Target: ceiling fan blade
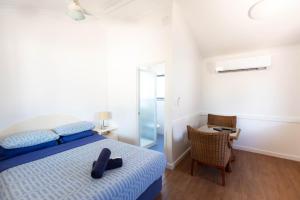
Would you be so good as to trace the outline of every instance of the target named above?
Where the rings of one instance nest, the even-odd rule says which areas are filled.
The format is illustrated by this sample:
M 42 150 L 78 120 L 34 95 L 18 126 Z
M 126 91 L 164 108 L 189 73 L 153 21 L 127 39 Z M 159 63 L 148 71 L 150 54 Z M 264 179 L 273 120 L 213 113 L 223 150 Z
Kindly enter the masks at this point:
M 80 7 L 78 3 L 80 2 L 77 0 L 69 0 L 69 3 L 67 9 L 67 15 L 72 18 L 72 19 L 76 21 L 80 21 L 85 19 L 85 16 L 83 12 L 81 7 Z
M 99 13 L 95 14 L 91 12 L 87 9 L 84 8 L 84 4 L 83 6 L 81 5 L 79 0 L 68 0 L 69 4 L 68 5 L 68 9 L 67 13 L 73 20 L 80 21 L 86 19 L 87 17 L 91 17 L 92 20 L 102 20 L 106 19 L 106 17 L 105 13 Z

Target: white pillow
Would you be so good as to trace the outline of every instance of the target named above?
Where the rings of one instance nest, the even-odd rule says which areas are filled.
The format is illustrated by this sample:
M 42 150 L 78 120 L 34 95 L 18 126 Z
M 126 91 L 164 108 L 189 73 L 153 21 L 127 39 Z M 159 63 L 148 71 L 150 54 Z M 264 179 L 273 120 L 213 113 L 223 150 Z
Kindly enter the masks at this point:
M 62 126 L 56 127 L 58 128 L 53 129 L 54 132 L 61 136 L 65 136 L 74 134 L 79 133 L 85 131 L 92 130 L 96 127 L 95 126 L 93 123 L 84 121 L 80 121 L 82 122 L 79 122 L 68 124 Z
M 0 140 L 0 146 L 1 146 L 6 149 L 12 149 L 26 147 L 32 146 L 52 141 L 56 140 L 60 137 L 52 131 L 50 130 L 36 130 L 34 131 L 28 131 L 17 133 L 14 134 L 6 137 Z

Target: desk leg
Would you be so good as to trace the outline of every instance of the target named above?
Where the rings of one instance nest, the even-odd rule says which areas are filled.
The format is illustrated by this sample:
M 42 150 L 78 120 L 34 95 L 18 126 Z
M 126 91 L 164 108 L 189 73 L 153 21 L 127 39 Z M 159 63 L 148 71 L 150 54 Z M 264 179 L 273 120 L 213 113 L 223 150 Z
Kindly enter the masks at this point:
M 231 165 L 231 161 L 229 161 L 226 166 L 225 171 L 231 173 L 232 171 Z
M 235 154 L 234 153 L 233 148 L 231 151 L 231 162 L 234 162 L 236 158 Z
M 194 166 L 194 161 L 196 160 L 192 159 L 191 166 L 191 176 L 193 176 Z
M 233 146 L 233 140 L 232 139 L 230 140 L 231 146 L 231 156 L 230 161 L 233 162 L 234 162 L 236 157 L 235 156 Z

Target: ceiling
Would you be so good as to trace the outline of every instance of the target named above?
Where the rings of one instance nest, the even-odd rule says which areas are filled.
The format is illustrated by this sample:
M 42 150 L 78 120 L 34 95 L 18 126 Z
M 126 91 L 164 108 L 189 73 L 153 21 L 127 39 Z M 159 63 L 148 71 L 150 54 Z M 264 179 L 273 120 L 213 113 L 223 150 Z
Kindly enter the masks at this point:
M 165 14 L 168 8 L 170 0 L 101 0 L 93 0 L 95 1 L 87 0 L 81 0 L 81 5 L 95 15 L 99 15 L 103 14 L 111 17 L 120 19 L 125 20 L 137 20 L 146 16 L 149 14 L 153 14 L 161 16 Z
M 257 20 L 258 21 L 253 20 L 248 17 L 248 9 L 259 0 L 177 0 L 177 1 L 183 12 L 195 38 L 199 46 L 200 51 L 204 57 L 224 54 L 228 54 L 245 51 L 269 48 L 276 46 L 300 43 L 300 0 L 294 0 L 295 10 L 291 9 L 289 14 L 281 18 L 278 16 L 273 19 Z
M 153 12 L 157 15 L 165 15 L 167 7 L 170 5 L 170 0 L 80 0 L 81 6 L 94 16 L 100 19 L 103 18 L 115 18 L 125 20 L 137 20 L 146 15 Z M 17 9 L 23 11 L 39 11 L 56 13 L 58 15 L 65 15 L 68 3 L 71 0 L 6 0 L 0 0 L 0 9 L 2 8 Z
M 265 20 L 253 20 L 248 17 L 248 10 L 258 0 L 172 0 L 178 3 L 184 14 L 187 22 L 197 42 L 202 56 L 204 57 L 225 54 L 229 54 L 244 51 L 255 50 L 269 48 L 276 46 L 300 43 L 300 0 L 275 0 L 278 1 L 291 1 L 298 2 L 291 11 L 292 15 L 288 15 L 283 18 L 277 18 Z M 138 20 L 149 14 L 156 16 L 161 16 L 161 20 L 168 15 L 168 10 L 171 0 L 80 0 L 82 6 L 94 15 L 100 19 L 107 18 L 113 18 L 130 21 Z M 18 9 L 26 12 L 39 11 L 53 12 L 57 15 L 65 16 L 68 0 L 0 0 L 0 8 Z

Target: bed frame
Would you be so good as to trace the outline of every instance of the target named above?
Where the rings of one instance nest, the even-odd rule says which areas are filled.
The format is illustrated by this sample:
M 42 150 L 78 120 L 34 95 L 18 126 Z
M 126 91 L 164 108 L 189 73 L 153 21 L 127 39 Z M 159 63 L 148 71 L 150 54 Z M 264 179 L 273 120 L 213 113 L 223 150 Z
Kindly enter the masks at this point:
M 81 120 L 80 119 L 76 117 L 69 115 L 64 115 L 59 114 L 55 115 L 46 115 L 28 119 L 14 124 L 5 129 L 0 131 L 0 138 L 3 137 L 13 134 L 13 133 L 27 131 L 32 130 L 47 129 L 51 129 L 58 126 L 69 123 L 77 122 Z
M 70 115 L 62 115 L 58 114 L 60 115 L 50 115 L 40 116 L 22 121 L 14 124 L 5 129 L 1 131 L 0 132 L 0 138 L 3 137 L 13 134 L 13 133 L 26 131 L 42 129 L 51 129 L 55 127 L 69 123 L 73 123 L 75 122 L 82 121 L 78 118 Z M 162 188 L 162 177 L 159 178 L 159 179 L 154 182 L 148 187 L 146 191 L 143 192 L 137 200 L 153 200 L 159 195 Z

